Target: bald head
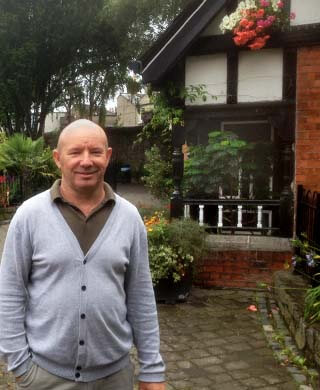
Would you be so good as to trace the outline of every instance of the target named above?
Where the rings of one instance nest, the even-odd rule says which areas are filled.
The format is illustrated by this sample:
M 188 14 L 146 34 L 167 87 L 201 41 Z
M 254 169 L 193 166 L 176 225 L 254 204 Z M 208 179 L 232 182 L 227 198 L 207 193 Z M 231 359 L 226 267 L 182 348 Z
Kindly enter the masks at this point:
M 84 134 L 97 136 L 102 137 L 105 141 L 106 148 L 108 148 L 108 140 L 105 132 L 100 126 L 93 122 L 89 120 L 85 119 L 80 119 L 71 123 L 63 129 L 59 136 L 58 141 L 57 148 L 60 152 L 64 144 L 66 139 L 72 136 L 76 137 Z
M 79 199 L 79 194 L 85 194 L 92 199 L 96 197 L 100 199 L 104 194 L 104 175 L 112 153 L 112 149 L 108 147 L 108 142 L 107 137 L 103 129 L 95 123 L 82 119 L 71 123 L 61 133 L 58 142 L 58 147 L 53 152 L 54 159 L 58 167 L 61 171 L 61 183 L 60 188 L 63 192 L 64 196 L 70 201 L 76 202 L 75 204 L 81 203 L 81 196 Z

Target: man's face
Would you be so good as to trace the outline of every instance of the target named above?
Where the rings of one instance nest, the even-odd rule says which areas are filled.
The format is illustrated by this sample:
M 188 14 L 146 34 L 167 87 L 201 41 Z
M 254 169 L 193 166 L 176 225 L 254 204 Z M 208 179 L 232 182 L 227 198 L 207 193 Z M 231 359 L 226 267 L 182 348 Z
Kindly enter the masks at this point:
M 103 182 L 105 172 L 111 156 L 112 149 L 107 147 L 107 140 L 105 136 L 100 130 L 81 128 L 76 131 L 65 133 L 58 149 L 54 151 L 53 155 L 56 163 L 60 169 L 62 174 L 62 182 L 65 187 L 74 191 L 93 190 L 100 186 Z

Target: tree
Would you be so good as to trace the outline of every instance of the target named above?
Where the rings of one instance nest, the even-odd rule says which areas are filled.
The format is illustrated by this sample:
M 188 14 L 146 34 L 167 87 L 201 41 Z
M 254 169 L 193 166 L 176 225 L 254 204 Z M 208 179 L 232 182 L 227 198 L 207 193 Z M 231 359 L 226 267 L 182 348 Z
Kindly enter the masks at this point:
M 50 0 L 0 0 L 0 43 L 1 47 L 0 58 L 0 120 L 9 135 L 15 132 L 21 132 L 35 138 L 42 134 L 45 118 L 52 107 L 53 102 L 61 95 L 62 90 L 73 82 L 73 72 L 77 70 L 74 66 L 94 43 L 94 33 L 99 22 L 99 15 L 104 5 L 103 0 L 93 0 L 89 2 L 82 0 L 64 0 L 60 1 Z
M 92 118 L 93 114 L 99 114 L 102 118 L 105 113 L 105 101 L 127 82 L 127 66 L 130 60 L 137 58 L 176 13 L 181 5 L 188 0 L 93 0 L 89 2 L 84 0 L 0 0 L 0 123 L 9 135 L 15 132 L 21 132 L 35 139 L 42 134 L 46 115 L 55 107 L 66 101 L 68 109 L 77 104 L 82 110 L 88 107 L 88 117 Z
M 70 107 L 71 100 L 77 111 L 87 118 L 92 119 L 93 115 L 99 116 L 100 125 L 104 123 L 106 101 L 115 94 L 117 90 L 126 90 L 131 93 L 132 81 L 127 73 L 127 68 L 130 61 L 139 57 L 152 43 L 181 9 L 182 5 L 186 4 L 189 0 L 171 0 L 167 1 L 161 0 L 117 0 L 111 1 L 106 0 L 102 20 L 109 22 L 100 25 L 95 40 L 97 44 L 96 49 L 90 49 L 87 58 L 79 65 L 80 77 L 73 82 L 83 91 L 80 96 L 74 88 L 76 95 L 70 95 L 68 88 L 62 97 L 67 103 L 66 108 Z M 111 25 L 112 36 L 104 33 L 105 25 Z M 109 36 L 106 43 L 105 36 Z

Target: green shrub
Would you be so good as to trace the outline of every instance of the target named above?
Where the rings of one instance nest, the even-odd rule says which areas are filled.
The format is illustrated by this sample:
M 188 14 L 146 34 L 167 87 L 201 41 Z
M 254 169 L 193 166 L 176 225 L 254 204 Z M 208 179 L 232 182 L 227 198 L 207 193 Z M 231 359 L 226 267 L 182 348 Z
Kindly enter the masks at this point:
M 195 261 L 200 259 L 207 249 L 207 245 L 205 228 L 200 226 L 197 222 L 190 219 L 174 220 L 170 222 L 165 218 L 161 212 L 156 212 L 151 218 L 145 218 L 145 225 L 147 229 L 149 249 L 149 261 L 153 284 L 156 286 L 161 279 L 171 279 L 176 282 L 180 281 L 184 276 L 193 271 Z
M 272 173 L 272 159 L 273 155 L 270 143 L 247 143 L 232 132 L 226 131 L 213 131 L 208 134 L 208 145 L 204 145 L 190 146 L 189 157 L 185 162 L 184 185 L 184 190 L 186 194 L 198 197 L 218 197 L 220 187 L 225 195 L 232 196 L 236 196 L 240 192 L 242 197 L 249 197 L 249 183 L 253 184 L 255 198 L 262 199 L 269 196 L 269 177 Z
M 144 167 L 147 174 L 142 178 L 145 183 L 150 190 L 151 194 L 160 199 L 165 200 L 169 200 L 173 190 L 172 167 L 172 159 L 166 160 L 164 155 L 160 151 L 158 146 L 155 145 L 145 152 L 146 160 Z

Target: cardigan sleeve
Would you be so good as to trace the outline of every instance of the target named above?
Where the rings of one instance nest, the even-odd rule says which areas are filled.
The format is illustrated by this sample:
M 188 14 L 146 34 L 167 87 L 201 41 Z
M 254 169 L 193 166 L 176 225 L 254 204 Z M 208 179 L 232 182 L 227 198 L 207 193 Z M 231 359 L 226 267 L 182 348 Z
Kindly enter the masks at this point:
M 31 266 L 32 251 L 28 233 L 19 228 L 19 210 L 18 210 L 9 227 L 4 247 L 0 269 L 0 356 L 7 362 L 9 371 L 13 371 L 16 376 L 20 376 L 27 371 L 30 361 L 30 356 L 24 324 L 25 316 L 25 307 L 27 300 L 27 290 L 28 276 L 30 272 Z
M 166 379 L 164 374 L 165 368 L 160 352 L 160 344 L 159 329 L 156 305 L 149 267 L 147 239 L 145 228 L 139 216 L 134 234 L 130 256 L 130 263 L 126 278 L 127 311 L 128 315 L 128 320 L 131 325 L 133 332 L 134 342 L 137 349 L 140 367 L 139 380 L 145 382 L 162 382 Z

